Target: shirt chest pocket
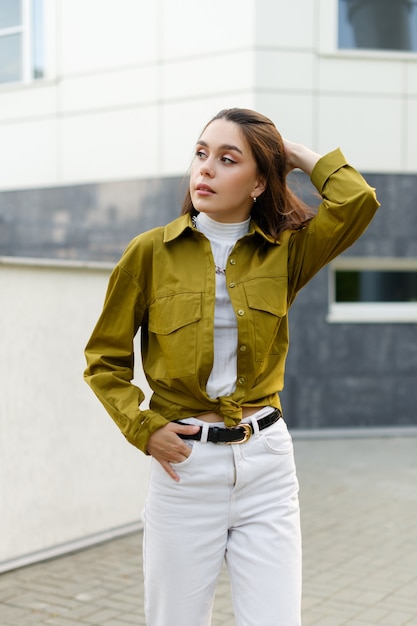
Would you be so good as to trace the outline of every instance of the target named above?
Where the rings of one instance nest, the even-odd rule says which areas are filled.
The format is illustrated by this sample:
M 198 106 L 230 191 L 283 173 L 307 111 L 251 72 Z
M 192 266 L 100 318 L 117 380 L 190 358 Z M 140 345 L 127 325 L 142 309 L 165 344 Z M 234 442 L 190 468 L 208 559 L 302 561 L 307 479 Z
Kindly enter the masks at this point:
M 255 349 L 255 357 L 257 361 L 261 361 L 270 356 L 280 354 L 285 348 L 279 338 L 279 331 L 283 318 L 287 315 L 288 309 L 287 298 L 288 280 L 286 276 L 258 278 L 244 283 L 244 288 L 253 325 Z
M 154 379 L 166 379 L 179 378 L 195 374 L 196 370 L 197 355 L 198 323 L 202 316 L 202 293 L 181 293 L 158 298 L 150 305 L 148 327 L 148 346 L 147 357 L 144 365 L 149 376 Z

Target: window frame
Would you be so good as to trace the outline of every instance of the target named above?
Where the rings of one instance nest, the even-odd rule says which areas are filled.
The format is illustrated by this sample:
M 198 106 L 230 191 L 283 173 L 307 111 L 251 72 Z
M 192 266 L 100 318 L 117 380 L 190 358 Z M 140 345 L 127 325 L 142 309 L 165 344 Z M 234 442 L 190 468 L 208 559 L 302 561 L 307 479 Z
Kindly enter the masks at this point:
M 322 56 L 350 58 L 382 59 L 399 60 L 413 60 L 417 59 L 417 51 L 391 50 L 360 48 L 354 48 L 350 49 L 338 47 L 338 20 L 339 0 L 319 0 L 320 11 L 319 14 L 319 49 Z
M 335 298 L 336 284 L 336 271 L 343 270 L 355 270 L 364 271 L 369 270 L 392 271 L 417 271 L 417 258 L 383 258 L 361 257 L 341 257 L 336 259 L 329 265 L 328 278 L 328 313 L 325 321 L 332 323 L 417 323 L 417 302 L 357 302 L 353 303 L 337 302 Z
M 42 77 L 36 77 L 34 63 L 35 56 L 33 52 L 33 0 L 21 0 L 22 19 L 20 25 L 8 28 L 0 29 L 0 38 L 12 35 L 21 35 L 22 39 L 21 76 L 18 80 L 0 82 L 0 89 L 38 82 L 46 79 L 46 63 L 44 60 L 44 73 Z M 45 2 L 43 2 L 42 11 L 42 21 L 43 31 L 45 34 Z M 45 57 L 45 39 L 43 43 Z

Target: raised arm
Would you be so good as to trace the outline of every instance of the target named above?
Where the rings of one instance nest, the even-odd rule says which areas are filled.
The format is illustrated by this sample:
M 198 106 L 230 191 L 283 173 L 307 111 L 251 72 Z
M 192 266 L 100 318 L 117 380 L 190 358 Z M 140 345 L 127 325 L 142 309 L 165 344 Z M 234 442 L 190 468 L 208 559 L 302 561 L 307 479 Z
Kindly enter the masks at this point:
M 300 169 L 310 176 L 311 172 L 318 161 L 321 157 L 321 155 L 313 151 L 302 144 L 295 143 L 284 139 L 284 146 L 287 168 L 287 173 L 294 169 Z
M 289 297 L 290 303 L 297 292 L 324 266 L 354 243 L 366 229 L 379 205 L 373 188 L 368 185 L 359 172 L 349 165 L 341 151 L 337 149 L 322 157 L 301 146 L 288 145 L 289 161 L 307 173 L 311 166 L 310 178 L 322 198 L 317 214 L 306 227 L 291 234 L 289 242 L 289 281 L 291 286 Z

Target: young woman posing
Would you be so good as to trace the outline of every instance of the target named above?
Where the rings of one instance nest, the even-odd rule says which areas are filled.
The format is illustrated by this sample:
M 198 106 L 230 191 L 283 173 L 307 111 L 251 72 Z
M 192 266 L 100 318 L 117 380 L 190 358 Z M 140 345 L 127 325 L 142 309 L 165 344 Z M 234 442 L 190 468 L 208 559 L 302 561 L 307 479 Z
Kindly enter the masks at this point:
M 378 206 L 374 191 L 338 150 L 322 157 L 304 146 L 283 140 L 273 123 L 261 114 L 242 108 L 222 111 L 209 122 L 198 139 L 181 216 L 168 225 L 141 234 L 132 241 L 112 273 L 102 313 L 86 349 L 86 379 L 130 443 L 152 457 L 150 482 L 145 511 L 144 550 L 145 607 L 148 626 L 209 626 L 216 583 L 224 558 L 230 575 L 237 626 L 299 626 L 301 622 L 301 542 L 297 482 L 291 438 L 282 415 L 279 394 L 283 387 L 285 361 L 288 349 L 288 311 L 298 292 L 323 266 L 353 243 L 367 227 Z M 287 188 L 286 176 L 295 167 L 307 173 L 323 199 L 316 215 Z M 133 339 L 140 328 L 142 366 L 153 392 L 148 411 L 139 409 L 145 394 L 133 384 Z

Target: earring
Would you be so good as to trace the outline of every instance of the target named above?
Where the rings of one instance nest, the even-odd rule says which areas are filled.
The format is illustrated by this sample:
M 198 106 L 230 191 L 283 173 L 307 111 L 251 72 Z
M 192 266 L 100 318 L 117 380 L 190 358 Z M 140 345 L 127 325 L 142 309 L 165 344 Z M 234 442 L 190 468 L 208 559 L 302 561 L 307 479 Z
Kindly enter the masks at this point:
M 256 203 L 257 201 L 257 197 L 255 197 L 257 196 L 253 197 L 253 203 Z

